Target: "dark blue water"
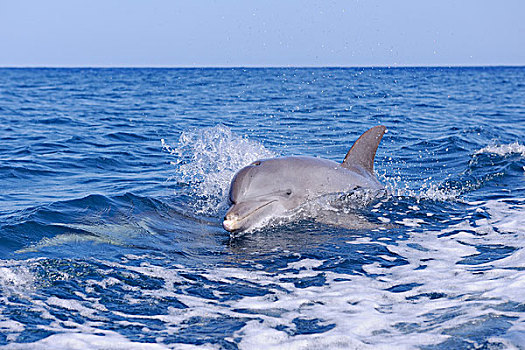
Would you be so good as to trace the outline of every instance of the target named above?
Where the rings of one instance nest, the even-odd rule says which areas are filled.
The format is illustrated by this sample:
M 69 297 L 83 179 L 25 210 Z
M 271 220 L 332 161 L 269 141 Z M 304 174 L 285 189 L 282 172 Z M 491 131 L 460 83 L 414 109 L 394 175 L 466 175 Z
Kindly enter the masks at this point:
M 8 348 L 111 349 L 214 348 L 401 348 L 442 349 L 525 348 L 525 67 L 485 68 L 300 69 L 0 69 L 0 345 Z M 341 161 L 355 139 L 365 130 L 379 123 L 389 128 L 377 153 L 375 170 L 391 194 L 361 211 L 369 220 L 384 225 L 377 229 L 352 230 L 320 224 L 309 218 L 267 227 L 234 240 L 220 226 L 226 208 L 229 182 L 236 170 L 258 158 L 286 155 L 310 155 Z

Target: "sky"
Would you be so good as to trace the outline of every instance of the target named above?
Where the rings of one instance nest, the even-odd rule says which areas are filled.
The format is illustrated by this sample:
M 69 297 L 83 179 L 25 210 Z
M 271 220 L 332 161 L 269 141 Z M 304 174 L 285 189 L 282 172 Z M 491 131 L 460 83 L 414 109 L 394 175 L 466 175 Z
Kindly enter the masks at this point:
M 20 66 L 75 67 L 141 67 L 145 66 L 158 67 L 313 66 L 392 66 L 525 65 L 525 0 L 486 1 L 482 0 L 399 0 L 395 1 L 363 0 L 332 1 L 288 0 L 216 0 L 89 0 L 0 0 L 0 67 Z

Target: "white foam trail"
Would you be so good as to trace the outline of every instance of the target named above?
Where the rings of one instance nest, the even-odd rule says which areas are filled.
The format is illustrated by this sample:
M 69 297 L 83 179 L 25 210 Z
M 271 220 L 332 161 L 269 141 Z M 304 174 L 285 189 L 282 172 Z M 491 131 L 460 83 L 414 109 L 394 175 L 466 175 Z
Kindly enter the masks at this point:
M 478 154 L 489 153 L 496 154 L 502 156 L 506 156 L 512 154 L 519 154 L 525 157 L 525 145 L 522 145 L 515 141 L 514 143 L 498 145 L 493 145 L 487 146 L 475 152 L 476 156 Z
M 447 340 L 446 330 L 477 323 L 481 319 L 506 315 L 517 318 L 507 334 L 491 339 L 504 344 L 508 348 L 519 346 L 519 336 L 525 316 L 522 312 L 499 312 L 496 306 L 511 302 L 525 304 L 525 275 L 518 269 L 525 265 L 525 248 L 522 243 L 525 238 L 525 205 L 516 205 L 503 201 L 491 201 L 482 206 L 492 217 L 472 225 L 467 221 L 441 231 L 414 232 L 410 240 L 394 245 L 386 245 L 390 251 L 406 258 L 409 264 L 387 268 L 382 267 L 376 263 L 364 266 L 366 271 L 381 276 L 380 278 L 324 272 L 328 283 L 321 287 L 295 288 L 290 284 L 279 284 L 289 292 L 276 291 L 272 298 L 264 297 L 243 298 L 237 302 L 236 307 L 260 310 L 276 309 L 281 310 L 279 317 L 266 319 L 262 322 L 250 322 L 237 333 L 242 338 L 241 349 L 263 348 L 268 340 L 271 348 L 329 347 L 334 348 L 417 348 L 423 345 L 437 344 Z M 293 336 L 274 328 L 278 325 L 292 327 L 294 317 L 321 318 L 327 323 L 334 323 L 336 327 L 321 335 L 303 335 Z M 518 249 L 506 258 L 478 265 L 458 264 L 468 256 L 479 254 L 475 246 L 487 244 L 513 246 Z M 387 290 L 397 285 L 415 285 L 407 291 L 394 293 Z M 299 278 L 310 277 L 314 272 L 308 270 L 299 272 Z M 437 298 L 431 298 L 432 293 L 444 295 Z M 442 233 L 457 232 L 448 236 Z M 410 331 L 411 324 L 415 329 Z
M 236 172 L 241 168 L 258 159 L 276 157 L 275 153 L 267 149 L 260 143 L 235 134 L 227 126 L 219 125 L 218 126 L 186 131 L 181 134 L 177 143 L 169 146 L 165 141 L 161 140 L 164 149 L 176 158 L 173 163 L 177 168 L 177 173 L 174 177 L 176 181 L 191 185 L 191 195 L 201 198 L 194 207 L 199 213 L 212 214 L 217 212 L 226 205 L 230 182 Z
M 510 325 L 509 329 L 490 337 L 490 341 L 510 349 L 522 347 L 525 313 L 516 308 L 505 309 L 505 305 L 525 305 L 525 276 L 521 268 L 525 265 L 525 198 L 511 200 L 494 200 L 483 203 L 473 203 L 468 210 L 472 212 L 485 212 L 487 217 L 473 222 L 466 220 L 439 231 L 409 231 L 410 239 L 397 241 L 375 241 L 370 238 L 346 242 L 353 247 L 357 244 L 379 245 L 391 252 L 393 256 L 382 254 L 387 262 L 398 255 L 407 261 L 405 265 L 385 266 L 375 262 L 361 266 L 366 273 L 343 273 L 330 270 L 316 270 L 325 262 L 310 257 L 293 260 L 277 272 L 266 271 L 264 266 L 250 268 L 209 266 L 205 268 L 190 268 L 158 262 L 148 256 L 128 255 L 120 262 L 98 261 L 101 275 L 107 270 L 120 271 L 129 278 L 148 276 L 164 281 L 162 288 L 140 289 L 114 277 L 83 281 L 87 292 L 116 285 L 122 289 L 141 293 L 139 299 L 131 294 L 125 299 L 131 304 L 173 296 L 188 308 L 168 308 L 165 313 L 157 315 L 139 315 L 107 310 L 98 298 L 88 297 L 79 291 L 75 300 L 54 297 L 32 300 L 33 311 L 53 321 L 46 329 L 60 333 L 34 343 L 9 345 L 8 349 L 41 349 L 56 343 L 55 348 L 98 348 L 163 349 L 161 345 L 135 343 L 114 332 L 102 329 L 99 322 L 109 322 L 96 315 L 99 309 L 124 319 L 122 326 L 130 323 L 150 334 L 146 320 L 157 320 L 165 326 L 167 334 L 177 334 L 192 320 L 228 317 L 248 320 L 229 340 L 238 339 L 240 349 L 301 349 L 305 348 L 356 349 L 416 349 L 426 345 L 440 344 L 449 338 L 452 330 L 473 326 L 473 333 L 490 331 L 490 324 L 483 324 L 487 319 Z M 184 291 L 194 287 L 203 288 L 200 281 L 184 278 L 187 273 L 200 275 L 215 298 L 223 295 L 222 290 L 213 288 L 214 284 L 225 286 L 252 286 L 268 291 L 263 295 L 250 295 L 220 301 Z M 480 253 L 477 247 L 513 247 L 506 257 L 486 262 L 469 263 L 465 260 Z M 298 320 L 319 320 L 317 325 L 331 327 L 321 333 L 296 334 Z M 84 321 L 80 324 L 70 320 L 64 324 L 48 311 L 59 308 L 82 314 Z M 14 340 L 24 326 L 0 318 L 6 326 L 5 333 Z M 326 283 L 302 287 L 296 286 L 293 281 L 316 278 L 321 273 Z M 8 262 L 2 262 L 9 276 L 26 273 Z M 392 289 L 404 285 L 412 287 L 395 291 Z M 169 347 L 184 348 L 184 344 L 170 344 Z M 19 277 L 9 277 L 9 281 L 19 281 Z M 141 264 L 129 264 L 132 259 Z
M 85 334 L 70 332 L 65 333 L 55 334 L 36 342 L 28 344 L 10 344 L 1 348 L 8 350 L 24 349 L 45 350 L 51 349 L 58 350 L 74 350 L 97 349 L 128 350 L 165 350 L 170 348 L 159 344 L 133 342 L 116 333 L 103 335 Z M 197 348 L 188 346 L 187 349 Z

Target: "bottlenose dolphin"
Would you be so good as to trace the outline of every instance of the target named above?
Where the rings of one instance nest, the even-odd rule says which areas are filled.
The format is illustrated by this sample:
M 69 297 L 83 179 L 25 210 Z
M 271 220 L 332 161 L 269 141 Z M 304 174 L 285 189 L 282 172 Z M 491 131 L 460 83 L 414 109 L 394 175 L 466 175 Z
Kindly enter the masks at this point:
M 386 130 L 384 126 L 379 125 L 370 129 L 360 136 L 349 151 L 341 164 L 325 159 L 301 156 L 293 156 L 258 160 L 243 168 L 236 173 L 231 182 L 229 194 L 231 205 L 225 216 L 223 223 L 223 228 L 231 233 L 235 233 L 262 226 L 271 219 L 279 217 L 312 200 L 328 194 L 343 193 L 360 188 L 375 190 L 384 190 L 383 185 L 377 180 L 373 170 L 374 158 L 379 144 Z

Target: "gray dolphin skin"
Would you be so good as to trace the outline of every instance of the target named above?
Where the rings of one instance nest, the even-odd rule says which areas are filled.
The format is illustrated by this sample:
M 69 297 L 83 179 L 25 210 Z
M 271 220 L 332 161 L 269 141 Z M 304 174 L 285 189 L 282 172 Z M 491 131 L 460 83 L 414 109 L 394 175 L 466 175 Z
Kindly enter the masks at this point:
M 238 171 L 232 180 L 229 195 L 231 205 L 224 218 L 223 227 L 232 234 L 260 227 L 273 218 L 280 217 L 307 202 L 327 194 L 346 192 L 358 188 L 382 190 L 384 186 L 377 180 L 373 170 L 374 158 L 379 144 L 386 130 L 384 126 L 379 125 L 368 130 L 356 141 L 341 164 L 330 160 L 311 157 L 295 156 L 258 160 Z

